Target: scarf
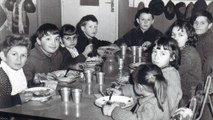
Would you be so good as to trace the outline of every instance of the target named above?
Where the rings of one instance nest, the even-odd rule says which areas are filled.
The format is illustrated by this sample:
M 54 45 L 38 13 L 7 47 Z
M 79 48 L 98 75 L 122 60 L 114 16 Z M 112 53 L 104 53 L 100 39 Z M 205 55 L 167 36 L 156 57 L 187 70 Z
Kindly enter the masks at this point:
M 10 84 L 11 82 L 12 90 L 11 95 L 15 95 L 21 92 L 25 89 L 27 88 L 27 82 L 26 77 L 24 73 L 22 68 L 18 70 L 15 70 L 11 68 L 3 61 L 1 61 L 0 67 L 2 67 L 2 68 L 5 72 L 9 78 Z

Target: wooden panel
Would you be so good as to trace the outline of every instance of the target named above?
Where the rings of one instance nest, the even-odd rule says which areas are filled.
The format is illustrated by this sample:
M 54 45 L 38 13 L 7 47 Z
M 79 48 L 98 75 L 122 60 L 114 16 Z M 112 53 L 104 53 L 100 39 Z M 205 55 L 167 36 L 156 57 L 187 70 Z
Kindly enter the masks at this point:
M 59 28 L 61 25 L 61 4 L 60 0 L 37 0 L 38 6 L 38 24 L 40 25 L 46 23 L 52 23 L 58 26 Z

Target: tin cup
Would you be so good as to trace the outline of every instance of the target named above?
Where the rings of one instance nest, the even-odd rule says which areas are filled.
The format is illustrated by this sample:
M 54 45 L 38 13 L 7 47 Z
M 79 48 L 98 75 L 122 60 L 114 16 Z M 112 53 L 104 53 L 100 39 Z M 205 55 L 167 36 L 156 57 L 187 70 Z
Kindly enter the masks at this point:
M 61 100 L 65 102 L 71 101 L 70 100 L 71 88 L 65 87 L 64 87 L 60 89 Z
M 122 58 L 125 58 L 127 49 L 127 46 L 124 44 L 122 44 L 121 47 L 121 52 Z
M 82 89 L 81 89 L 75 88 L 77 89 L 73 89 L 72 92 L 72 96 L 73 102 L 77 104 L 80 103 L 82 95 Z
M 132 54 L 134 56 L 136 56 L 137 50 L 137 46 L 131 46 Z
M 137 49 L 137 62 L 142 62 L 142 46 L 139 46 Z
M 122 58 L 118 58 L 118 61 L 119 69 L 122 70 L 124 66 L 124 59 Z
M 104 83 L 104 77 L 105 73 L 103 72 L 97 72 L 96 74 L 96 78 L 97 82 L 99 85 L 103 85 Z
M 88 70 L 84 71 L 84 74 L 86 83 L 92 83 L 93 75 L 93 71 L 91 70 Z

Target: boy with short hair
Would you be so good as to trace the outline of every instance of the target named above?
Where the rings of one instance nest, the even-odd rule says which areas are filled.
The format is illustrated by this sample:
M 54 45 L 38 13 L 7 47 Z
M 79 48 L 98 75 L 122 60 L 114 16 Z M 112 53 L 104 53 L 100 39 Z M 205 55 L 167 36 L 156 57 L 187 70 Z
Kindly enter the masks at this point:
M 59 69 L 63 59 L 61 54 L 58 50 L 60 43 L 60 39 L 59 30 L 56 25 L 50 23 L 46 23 L 46 24 L 41 25 L 38 29 L 36 33 L 36 39 L 35 48 L 33 48 L 30 52 L 30 54 L 26 63 L 24 67 L 24 70 L 26 77 L 28 81 L 28 86 L 31 87 L 35 85 L 33 82 L 33 81 L 35 74 L 40 73 L 46 73 L 54 71 Z
M 151 13 L 149 8 L 144 8 L 140 10 L 136 13 L 135 20 L 135 22 L 134 23 L 136 27 L 132 29 L 123 36 L 114 42 L 115 44 L 119 46 L 124 43 L 129 47 L 134 46 L 142 46 L 147 47 L 154 43 L 155 40 L 161 36 L 162 36 L 162 33 L 158 30 L 156 29 L 152 26 L 154 22 L 154 15 Z

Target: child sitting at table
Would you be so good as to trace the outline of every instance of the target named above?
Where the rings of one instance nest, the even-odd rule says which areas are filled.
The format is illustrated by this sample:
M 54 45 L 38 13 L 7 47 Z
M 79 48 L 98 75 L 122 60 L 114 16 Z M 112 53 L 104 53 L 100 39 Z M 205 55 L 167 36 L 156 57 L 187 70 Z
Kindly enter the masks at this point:
M 171 115 L 172 114 L 173 114 L 178 107 L 180 101 L 182 97 L 182 91 L 181 86 L 179 73 L 177 70 L 180 64 L 180 50 L 178 46 L 178 43 L 173 39 L 169 37 L 162 37 L 155 42 L 150 55 L 151 55 L 151 62 L 161 68 L 161 69 L 166 80 L 168 85 L 167 91 L 169 106 Z
M 76 48 L 75 47 L 77 43 L 77 39 L 78 35 L 77 36 L 75 27 L 69 24 L 66 24 L 62 26 L 60 31 L 61 41 L 61 47 L 59 49 L 62 54 L 63 58 L 63 61 L 61 65 L 61 69 L 67 69 L 71 65 L 75 65 L 76 63 L 83 62 L 86 60 L 87 56 L 92 50 L 92 44 L 87 45 L 82 53 L 83 54 L 79 54 Z
M 60 51 L 58 51 L 59 45 L 60 45 L 60 41 L 59 30 L 56 25 L 49 23 L 45 23 L 39 27 L 36 33 L 36 41 L 35 46 L 30 52 L 30 54 L 26 63 L 24 67 L 24 72 L 28 81 L 28 86 L 30 87 L 35 86 L 34 76 L 37 74 L 42 73 L 46 73 L 54 71 L 59 69 L 62 62 L 62 55 Z
M 191 98 L 191 97 L 195 95 L 195 89 L 197 85 L 201 82 L 202 69 L 201 60 L 200 56 L 198 52 L 195 48 L 195 45 L 197 41 L 197 36 L 193 27 L 188 21 L 184 20 L 176 20 L 171 26 L 168 31 L 168 35 L 170 36 L 178 42 L 178 45 L 181 51 L 181 64 L 178 69 L 181 79 L 181 85 L 183 92 L 183 97 L 180 103 L 180 106 L 186 106 L 189 102 Z
M 1 50 L 0 55 L 1 59 L 0 70 L 0 108 L 4 108 L 11 107 L 26 101 L 21 93 L 21 92 L 27 88 L 27 81 L 24 73 L 22 67 L 24 66 L 27 59 L 29 50 L 30 50 L 31 44 L 30 39 L 23 35 L 8 35 L 5 40 L 1 44 Z M 1 119 L 8 119 L 11 117 L 3 117 L 1 113 L 0 118 Z
M 142 64 L 135 70 L 133 74 L 134 87 L 135 93 L 139 95 L 135 109 L 136 110 L 129 110 L 120 108 L 118 104 L 117 103 L 113 103 L 110 105 L 107 104 L 103 106 L 103 111 L 104 115 L 113 116 L 111 117 L 115 120 L 169 120 L 169 111 L 167 97 L 167 84 L 165 78 L 164 78 L 160 68 L 157 66 L 153 64 Z
M 77 31 L 76 31 L 79 36 L 78 35 L 76 49 L 78 50 L 79 54 L 83 53 L 83 51 L 85 51 L 86 46 L 90 44 L 94 45 L 93 46 L 93 49 L 91 53 L 87 56 L 92 57 L 97 55 L 97 51 L 98 47 L 102 46 L 106 46 L 111 44 L 110 42 L 101 40 L 99 40 L 94 36 L 97 34 L 98 30 L 98 22 L 97 18 L 93 15 L 87 15 L 83 17 L 82 17 L 80 21 L 78 23 L 76 27 Z

